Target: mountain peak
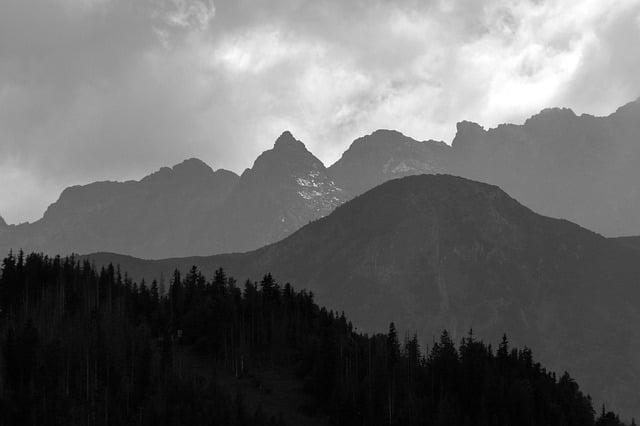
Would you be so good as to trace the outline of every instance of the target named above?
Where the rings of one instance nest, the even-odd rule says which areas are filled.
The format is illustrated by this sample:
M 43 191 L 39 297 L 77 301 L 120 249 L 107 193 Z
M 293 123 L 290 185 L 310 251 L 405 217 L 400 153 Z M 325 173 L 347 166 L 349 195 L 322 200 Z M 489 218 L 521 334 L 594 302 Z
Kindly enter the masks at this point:
M 295 148 L 299 148 L 301 147 L 306 149 L 305 145 L 300 141 L 295 138 L 290 131 L 286 130 L 275 140 L 274 149 L 278 150 L 280 149 Z
M 174 173 L 187 174 L 213 174 L 213 169 L 203 161 L 196 158 L 188 158 L 182 162 L 173 166 L 172 169 Z
M 640 114 L 640 98 L 637 99 L 622 106 L 617 109 L 613 116 L 620 118 L 627 118 L 632 119 L 637 118 Z
M 403 134 L 397 130 L 379 129 L 370 134 L 356 139 L 343 154 L 340 159 L 329 168 L 330 174 L 335 178 L 337 183 L 352 194 L 358 194 L 370 189 L 390 179 L 418 174 L 442 172 L 446 170 L 445 166 L 448 146 L 442 142 L 430 141 L 418 141 Z
M 458 133 L 467 133 L 465 132 L 473 133 L 484 132 L 484 128 L 480 125 L 477 123 L 465 120 L 464 121 L 458 122 L 456 126 L 457 132 Z
M 406 136 L 400 132 L 396 130 L 390 129 L 377 129 L 369 136 L 392 136 L 404 138 Z
M 561 121 L 565 121 L 573 119 L 577 117 L 573 110 L 569 108 L 545 108 L 525 121 L 525 125 L 534 123 L 538 122 Z
M 279 174 L 283 173 L 287 174 L 294 169 L 323 169 L 324 167 L 320 161 L 310 152 L 302 142 L 294 138 L 290 131 L 285 131 L 277 138 L 272 149 L 263 152 L 255 161 L 252 168 L 244 171 L 243 176 L 247 173 L 262 172 L 274 173 Z
M 477 141 L 483 139 L 486 134 L 485 129 L 477 123 L 464 120 L 466 121 L 457 122 L 456 129 L 456 133 L 451 145 L 453 150 L 460 153 L 460 150 L 471 149 L 476 149 L 478 145 Z
M 7 224 L 3 218 L 4 217 L 0 216 L 0 228 L 8 226 L 7 225 Z
M 195 179 L 198 180 L 211 178 L 215 173 L 211 167 L 202 161 L 196 158 L 188 158 L 182 162 L 171 167 L 162 167 L 157 171 L 143 178 L 140 182 L 163 182 L 170 179 L 191 180 Z

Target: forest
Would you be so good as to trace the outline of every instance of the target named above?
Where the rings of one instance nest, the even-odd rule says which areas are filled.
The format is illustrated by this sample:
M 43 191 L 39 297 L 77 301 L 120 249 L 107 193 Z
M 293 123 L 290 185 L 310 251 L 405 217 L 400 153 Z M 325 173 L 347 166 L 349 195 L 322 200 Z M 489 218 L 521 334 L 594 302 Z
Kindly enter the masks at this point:
M 316 402 L 311 406 L 290 408 L 304 411 L 305 416 L 335 425 L 496 425 L 607 426 L 624 425 L 617 415 L 600 406 L 596 411 L 591 400 L 567 373 L 557 375 L 536 362 L 530 349 L 510 347 L 507 335 L 495 347 L 474 337 L 472 331 L 457 343 L 446 331 L 430 346 L 422 345 L 415 335 L 400 336 L 393 322 L 386 333 L 370 335 L 357 332 L 345 315 L 317 305 L 311 292 L 296 290 L 290 283 L 280 284 L 269 273 L 259 282 L 247 281 L 241 284 L 220 269 L 211 277 L 205 277 L 194 267 L 183 277 L 177 271 L 166 282 L 134 282 L 113 265 L 99 270 L 84 260 L 19 253 L 4 257 L 0 278 L 0 425 L 286 425 L 282 413 L 268 412 L 245 403 L 243 394 L 231 392 L 212 374 L 187 375 L 178 360 L 185 352 L 206 359 L 211 369 L 237 378 L 253 376 L 270 369 L 284 369 L 295 375 L 305 393 Z

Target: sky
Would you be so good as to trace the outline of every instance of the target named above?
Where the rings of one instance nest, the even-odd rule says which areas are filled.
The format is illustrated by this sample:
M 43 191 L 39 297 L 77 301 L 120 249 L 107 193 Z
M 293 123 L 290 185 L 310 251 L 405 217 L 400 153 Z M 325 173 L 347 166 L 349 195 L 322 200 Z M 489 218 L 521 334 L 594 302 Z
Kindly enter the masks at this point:
M 156 169 L 196 156 L 214 167 L 241 172 L 287 128 L 327 165 L 333 163 L 355 138 L 381 128 L 396 129 L 418 140 L 436 139 L 451 143 L 457 121 L 473 120 L 488 128 L 504 122 L 521 122 L 544 107 L 569 107 L 578 113 L 606 115 L 640 94 L 640 0 L 398 0 L 1 0 L 0 5 L 0 214 L 9 223 L 37 220 L 66 186 L 101 180 L 138 179 Z

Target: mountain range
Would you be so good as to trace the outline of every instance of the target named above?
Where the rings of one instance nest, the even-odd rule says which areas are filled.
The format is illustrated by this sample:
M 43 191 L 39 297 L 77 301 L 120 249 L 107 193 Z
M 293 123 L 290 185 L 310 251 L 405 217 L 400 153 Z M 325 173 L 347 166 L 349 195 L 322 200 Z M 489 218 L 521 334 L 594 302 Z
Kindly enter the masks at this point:
M 195 264 L 208 276 L 221 266 L 240 279 L 257 279 L 267 272 L 315 293 L 319 303 L 346 312 L 361 330 L 379 332 L 393 320 L 405 331 L 417 331 L 425 342 L 445 327 L 458 339 L 471 328 L 483 339 L 496 341 L 505 331 L 516 344 L 531 346 L 544 364 L 559 372 L 567 370 L 597 399 L 624 413 L 638 414 L 640 379 L 640 332 L 634 326 L 640 319 L 640 245 L 637 238 L 604 238 L 640 234 L 640 170 L 633 166 L 640 163 L 640 101 L 635 101 L 606 117 L 579 116 L 566 109 L 546 109 L 520 125 L 509 124 L 486 130 L 476 123 L 460 122 L 452 146 L 433 140 L 420 142 L 393 130 L 379 130 L 356 140 L 335 164 L 327 167 L 290 133 L 285 131 L 241 176 L 223 169 L 214 170 L 198 159 L 189 159 L 171 168 L 166 167 L 138 181 L 94 183 L 67 188 L 37 222 L 9 226 L 0 217 L 0 251 L 23 249 L 56 254 L 100 252 L 87 256 L 97 265 L 117 264 L 133 278 L 167 280 L 175 268 L 185 271 Z
M 569 371 L 593 397 L 625 413 L 638 413 L 640 380 L 640 332 L 636 326 L 640 320 L 640 252 L 567 221 L 542 216 L 523 206 L 497 187 L 447 175 L 422 175 L 393 180 L 377 187 L 337 208 L 334 212 L 305 226 L 284 240 L 247 253 L 147 261 L 126 256 L 102 253 L 87 256 L 96 265 L 117 264 L 135 280 L 167 279 L 175 268 L 185 272 L 194 264 L 209 276 L 220 266 L 239 279 L 258 279 L 268 271 L 281 281 L 312 291 L 320 303 L 346 313 L 365 332 L 382 331 L 393 320 L 407 331 L 417 331 L 426 343 L 444 327 L 458 340 L 471 329 L 481 338 L 496 341 L 506 332 L 515 343 L 530 346 L 543 362 L 555 371 Z
M 117 182 L 99 182 L 66 188 L 38 222 L 7 226 L 0 222 L 0 250 L 22 249 L 58 253 L 111 251 L 147 258 L 198 255 L 251 250 L 284 238 L 310 221 L 323 217 L 344 202 L 390 179 L 423 173 L 448 173 L 498 185 L 533 210 L 549 216 L 565 218 L 607 236 L 638 235 L 640 230 L 640 167 L 640 100 L 621 107 L 608 117 L 578 116 L 568 109 L 546 109 L 521 125 L 506 124 L 487 131 L 475 123 L 461 122 L 451 146 L 434 140 L 420 142 L 393 130 L 379 130 L 355 140 L 339 160 L 328 168 L 287 131 L 276 140 L 273 148 L 261 154 L 241 176 L 223 169 L 215 171 L 198 159 L 190 159 L 171 168 L 163 168 L 139 181 Z
M 484 130 L 477 124 L 465 122 L 459 124 L 452 145 L 450 172 L 476 180 L 496 184 L 537 212 L 551 216 L 565 218 L 607 236 L 636 235 L 640 233 L 640 189 L 637 184 L 640 180 L 640 102 L 635 101 L 622 107 L 608 117 L 596 117 L 585 114 L 578 116 L 569 109 L 547 109 L 529 119 L 522 125 L 501 125 L 494 129 Z
M 51 253 L 84 253 L 106 250 L 151 258 L 253 249 L 282 238 L 310 221 L 327 214 L 346 199 L 345 193 L 328 175 L 325 166 L 287 131 L 276 140 L 274 147 L 258 157 L 252 167 L 239 176 L 228 170 L 213 170 L 199 159 L 189 159 L 171 168 L 164 168 L 138 181 L 116 182 L 99 182 L 65 189 L 58 200 L 49 207 L 42 218 L 36 222 L 0 227 L 0 250 L 7 251 L 20 248 Z
M 83 186 L 76 186 L 65 189 L 58 200 L 48 208 L 41 219 L 33 223 L 6 227 L 0 231 L 0 244 L 5 251 L 9 247 L 43 251 L 52 253 L 89 252 L 106 247 L 116 251 L 153 257 L 183 253 L 198 226 L 206 226 L 211 215 L 229 195 L 239 178 L 236 174 L 225 170 L 214 171 L 200 160 L 189 159 L 171 168 L 163 168 L 139 181 L 115 182 L 98 182 Z
M 423 142 L 419 142 L 397 131 L 389 130 L 378 130 L 369 135 L 356 139 L 338 161 L 329 167 L 328 171 L 342 187 L 355 196 L 360 194 L 390 179 L 419 174 L 444 173 L 449 169 L 451 147 L 443 142 L 431 140 Z

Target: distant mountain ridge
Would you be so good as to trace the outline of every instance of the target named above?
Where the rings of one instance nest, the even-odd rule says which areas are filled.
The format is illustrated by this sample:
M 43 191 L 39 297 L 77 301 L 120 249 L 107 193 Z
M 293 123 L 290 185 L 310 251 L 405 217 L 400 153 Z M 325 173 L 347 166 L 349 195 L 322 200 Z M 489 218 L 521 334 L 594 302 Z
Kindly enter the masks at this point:
M 640 233 L 640 161 L 640 101 L 634 101 L 622 107 L 608 117 L 578 116 L 568 109 L 546 109 L 519 125 L 507 124 L 486 130 L 476 123 L 460 122 L 452 146 L 432 140 L 420 142 L 393 130 L 379 130 L 355 140 L 336 163 L 327 167 L 287 131 L 240 176 L 225 170 L 214 171 L 200 160 L 190 159 L 172 168 L 165 167 L 137 182 L 100 182 L 66 189 L 37 222 L 15 226 L 0 226 L 0 250 L 23 249 L 65 254 L 75 252 L 112 251 L 148 258 L 209 254 L 250 250 L 282 239 L 310 221 L 323 217 L 340 204 L 390 179 L 424 173 L 448 173 L 498 185 L 535 211 L 551 216 L 565 218 L 607 236 L 636 235 Z
M 640 100 L 625 105 L 609 116 L 597 117 L 586 114 L 578 116 L 570 109 L 550 108 L 528 119 L 523 125 L 506 124 L 487 130 L 474 123 L 464 122 L 458 124 L 457 133 L 452 143 L 450 173 L 497 185 L 536 211 L 546 215 L 565 218 L 607 236 L 635 235 L 640 233 L 640 189 L 637 184 L 640 178 Z
M 223 224 L 221 231 L 224 245 L 219 251 L 241 251 L 271 243 L 290 234 L 309 222 L 327 214 L 347 199 L 345 191 L 337 185 L 329 175 L 323 163 L 306 149 L 305 145 L 286 131 L 276 141 L 273 149 L 264 152 L 256 160 L 251 168 L 244 171 L 232 193 L 226 201 L 220 219 Z
M 49 206 L 41 219 L 33 223 L 0 228 L 0 250 L 22 249 L 58 254 L 83 253 L 106 250 L 151 258 L 249 250 L 279 240 L 309 222 L 327 214 L 348 198 L 345 191 L 335 183 L 320 160 L 307 150 L 303 143 L 286 131 L 276 141 L 273 149 L 266 151 L 240 176 L 223 169 L 215 170 L 200 160 L 191 158 L 171 168 L 164 167 L 138 181 L 116 182 L 100 182 L 66 188 L 55 203 Z
M 445 327 L 457 338 L 465 335 L 471 327 L 480 338 L 496 340 L 505 332 L 518 344 L 527 344 L 554 371 L 569 371 L 595 399 L 628 414 L 638 415 L 640 378 L 640 333 L 636 326 L 640 320 L 640 256 L 637 251 L 567 221 L 541 216 L 526 208 L 497 187 L 447 175 L 421 175 L 389 181 L 342 205 L 329 215 L 305 226 L 284 240 L 247 253 L 147 261 L 119 255 L 100 253 L 86 257 L 97 265 L 117 264 L 134 279 L 169 277 L 175 268 L 185 271 L 196 264 L 207 276 L 220 266 L 240 280 L 257 279 L 269 271 L 279 280 L 314 292 L 319 302 L 347 314 L 363 331 L 381 331 L 392 320 L 404 330 L 417 330 L 425 342 Z
M 239 178 L 235 173 L 225 170 L 214 171 L 200 160 L 189 159 L 171 168 L 166 167 L 138 181 L 116 182 L 97 182 L 82 186 L 75 186 L 65 189 L 58 200 L 48 208 L 41 219 L 33 223 L 7 227 L 0 231 L 0 245 L 4 250 L 21 248 L 57 254 L 61 253 L 84 252 L 110 247 L 116 251 L 138 254 L 147 257 L 155 257 L 170 254 L 181 254 L 188 250 L 189 240 L 194 237 L 194 226 L 206 226 L 208 216 L 217 209 L 236 184 Z
M 369 135 L 356 139 L 338 161 L 328 168 L 330 174 L 353 195 L 358 195 L 388 180 L 411 175 L 428 173 L 442 173 L 448 170 L 450 147 L 443 142 L 431 140 L 420 142 L 406 136 L 399 132 L 391 130 L 378 130 Z

